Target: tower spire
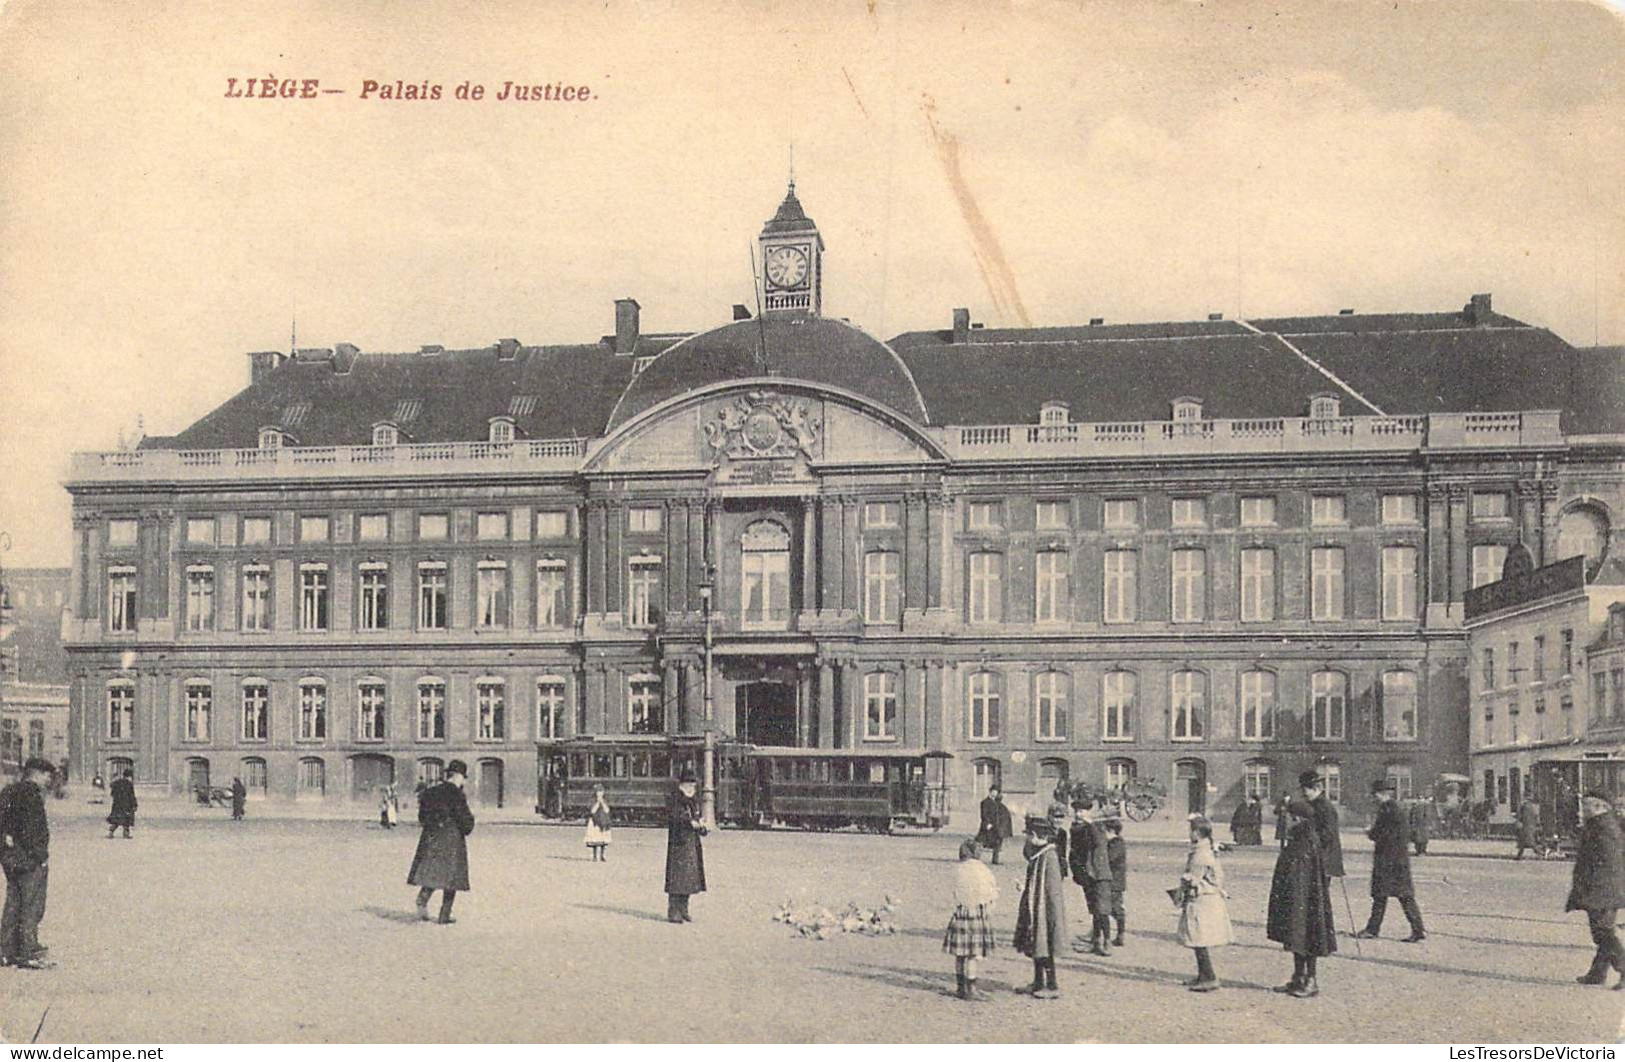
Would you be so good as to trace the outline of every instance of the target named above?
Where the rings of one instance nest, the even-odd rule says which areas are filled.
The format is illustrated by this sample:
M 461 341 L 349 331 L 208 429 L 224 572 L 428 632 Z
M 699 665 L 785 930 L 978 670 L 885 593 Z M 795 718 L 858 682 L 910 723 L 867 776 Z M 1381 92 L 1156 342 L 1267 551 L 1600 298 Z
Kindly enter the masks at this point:
M 788 191 L 792 196 L 795 191 L 795 174 L 794 151 L 794 144 L 792 140 L 789 145 L 789 160 Z

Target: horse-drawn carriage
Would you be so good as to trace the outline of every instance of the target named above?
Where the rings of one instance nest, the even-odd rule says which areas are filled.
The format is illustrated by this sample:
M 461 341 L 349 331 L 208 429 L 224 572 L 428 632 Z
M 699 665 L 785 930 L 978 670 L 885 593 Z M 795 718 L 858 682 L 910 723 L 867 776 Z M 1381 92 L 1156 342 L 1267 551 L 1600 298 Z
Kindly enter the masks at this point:
M 1053 798 L 1070 806 L 1099 805 L 1103 802 L 1110 808 L 1115 808 L 1120 815 L 1136 822 L 1148 821 L 1160 810 L 1167 796 L 1167 789 L 1152 779 L 1133 778 L 1119 787 L 1108 787 L 1081 781 L 1063 781 L 1056 786 Z

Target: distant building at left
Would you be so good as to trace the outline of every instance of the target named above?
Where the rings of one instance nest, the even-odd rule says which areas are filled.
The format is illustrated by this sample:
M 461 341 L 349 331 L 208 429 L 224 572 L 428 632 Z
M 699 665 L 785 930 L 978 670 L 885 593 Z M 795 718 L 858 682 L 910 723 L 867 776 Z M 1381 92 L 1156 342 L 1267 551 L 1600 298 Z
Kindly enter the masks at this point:
M 15 774 L 26 757 L 41 756 L 59 765 L 69 763 L 67 657 L 61 640 L 61 618 L 69 596 L 70 570 L 66 568 L 5 568 L 0 573 L 0 678 L 0 776 Z

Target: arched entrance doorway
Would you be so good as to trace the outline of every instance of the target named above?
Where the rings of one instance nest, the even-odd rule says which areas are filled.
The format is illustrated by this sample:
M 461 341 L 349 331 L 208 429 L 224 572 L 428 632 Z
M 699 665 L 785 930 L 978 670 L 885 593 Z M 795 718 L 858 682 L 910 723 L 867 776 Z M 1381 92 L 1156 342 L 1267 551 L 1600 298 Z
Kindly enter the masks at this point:
M 735 697 L 735 732 L 750 744 L 776 746 L 796 746 L 797 721 L 796 687 L 788 683 L 769 681 L 756 681 L 737 687 Z
M 364 801 L 377 799 L 377 790 L 394 783 L 394 759 L 388 755 L 364 753 L 351 756 L 351 798 L 357 800 Z
M 1178 819 L 1193 813 L 1204 813 L 1206 806 L 1206 771 L 1204 761 L 1197 759 L 1185 759 L 1177 762 L 1175 766 L 1173 790 L 1171 794 L 1173 815 Z
M 186 772 L 188 792 L 194 792 L 200 788 L 206 789 L 210 787 L 210 765 L 208 759 L 200 757 L 193 757 L 186 760 Z
M 479 804 L 488 807 L 502 807 L 504 799 L 504 767 L 502 759 L 489 758 L 478 761 L 477 789 Z

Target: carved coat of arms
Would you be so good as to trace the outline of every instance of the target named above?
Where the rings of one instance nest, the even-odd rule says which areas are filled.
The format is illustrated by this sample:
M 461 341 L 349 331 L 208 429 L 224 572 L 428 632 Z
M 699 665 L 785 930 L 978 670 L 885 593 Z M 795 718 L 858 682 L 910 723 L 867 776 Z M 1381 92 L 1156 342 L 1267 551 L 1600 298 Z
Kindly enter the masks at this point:
M 713 462 L 741 459 L 803 456 L 811 460 L 819 454 L 821 424 L 807 402 L 766 391 L 755 391 L 735 398 L 702 423 Z

